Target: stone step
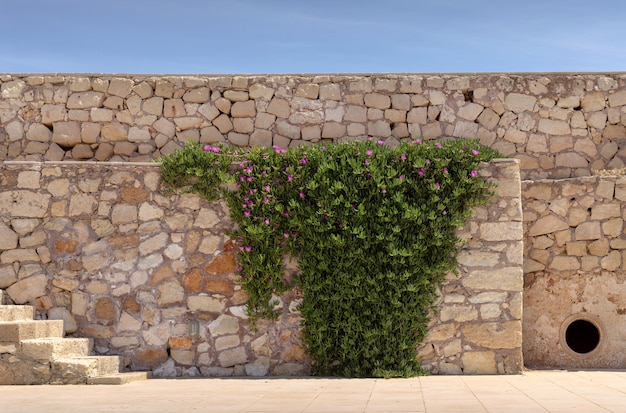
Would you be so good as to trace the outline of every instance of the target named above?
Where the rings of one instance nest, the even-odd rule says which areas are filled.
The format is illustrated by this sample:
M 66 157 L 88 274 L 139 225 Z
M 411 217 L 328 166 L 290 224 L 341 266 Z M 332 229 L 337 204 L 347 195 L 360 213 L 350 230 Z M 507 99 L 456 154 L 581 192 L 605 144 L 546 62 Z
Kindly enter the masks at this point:
M 0 321 L 9 321 L 30 320 L 34 320 L 35 310 L 33 306 L 9 305 L 0 305 Z
M 43 339 L 34 339 L 22 340 L 20 343 L 20 353 L 24 356 L 41 361 L 52 361 L 59 359 L 88 356 L 93 348 L 93 340 L 86 338 L 45 338 Z
M 142 381 L 151 378 L 151 373 L 143 371 L 144 372 L 125 372 L 108 375 L 89 378 L 87 380 L 87 384 L 100 385 L 118 385 L 125 384 L 137 381 Z
M 21 320 L 17 321 L 0 321 L 0 343 L 5 342 L 11 342 L 16 343 L 22 340 L 44 338 L 60 338 L 64 336 L 64 327 L 63 320 Z
M 112 375 L 120 373 L 121 362 L 122 360 L 120 356 L 88 356 L 84 357 L 78 357 L 57 359 L 52 362 L 52 374 L 56 379 L 61 378 L 64 383 L 71 384 L 86 383 L 87 378 Z

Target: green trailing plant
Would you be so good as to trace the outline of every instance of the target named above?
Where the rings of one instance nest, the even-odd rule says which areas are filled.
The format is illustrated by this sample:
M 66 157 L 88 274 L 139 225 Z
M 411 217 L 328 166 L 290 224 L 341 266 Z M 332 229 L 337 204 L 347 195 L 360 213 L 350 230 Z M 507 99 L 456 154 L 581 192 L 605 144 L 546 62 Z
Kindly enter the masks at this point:
M 301 307 L 304 348 L 312 359 L 312 374 L 357 377 L 413 376 L 422 373 L 415 349 L 426 334 L 429 315 L 437 296 L 437 288 L 447 273 L 456 272 L 456 258 L 462 244 L 455 233 L 471 214 L 471 207 L 488 200 L 491 186 L 478 176 L 478 163 L 498 156 L 497 152 L 479 145 L 477 141 L 459 140 L 439 143 L 419 140 L 392 147 L 371 140 L 327 145 L 302 146 L 294 149 L 257 148 L 239 152 L 231 148 L 191 144 L 175 154 L 163 157 L 163 179 L 167 184 L 210 195 L 227 180 L 235 184 L 221 191 L 238 226 L 233 235 L 239 242 L 240 281 L 249 296 L 248 311 L 252 319 L 277 317 L 271 297 L 295 286 L 302 290 L 303 300 Z M 283 264 L 286 255 L 296 256 L 300 272 L 294 280 L 287 279 Z M 236 168 L 227 166 L 235 159 L 239 159 Z

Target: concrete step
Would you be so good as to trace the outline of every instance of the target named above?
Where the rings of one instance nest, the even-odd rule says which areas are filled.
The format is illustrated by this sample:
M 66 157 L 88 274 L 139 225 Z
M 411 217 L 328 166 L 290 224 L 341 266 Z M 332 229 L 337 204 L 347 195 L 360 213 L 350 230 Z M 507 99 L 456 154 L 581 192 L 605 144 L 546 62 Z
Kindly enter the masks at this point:
M 30 320 L 34 319 L 35 312 L 35 308 L 32 306 L 10 305 L 0 305 L 0 321 L 9 321 Z
M 121 356 L 87 356 L 85 357 L 78 357 L 58 359 L 52 362 L 52 376 L 59 378 L 63 378 L 65 383 L 70 383 L 72 378 L 79 379 L 84 379 L 79 382 L 86 383 L 86 378 L 118 374 L 120 372 L 121 362 Z
M 118 385 L 125 384 L 137 381 L 141 381 L 146 380 L 152 377 L 150 372 L 124 372 L 108 375 L 95 377 L 87 379 L 87 384 L 100 385 Z
M 0 342 L 11 342 L 16 343 L 22 340 L 44 338 L 60 338 L 64 336 L 64 327 L 63 320 L 20 320 L 18 321 L 0 321 Z
M 20 353 L 25 356 L 40 361 L 53 361 L 59 359 L 89 356 L 93 347 L 93 340 L 86 338 L 45 338 L 41 339 L 29 339 L 20 341 Z

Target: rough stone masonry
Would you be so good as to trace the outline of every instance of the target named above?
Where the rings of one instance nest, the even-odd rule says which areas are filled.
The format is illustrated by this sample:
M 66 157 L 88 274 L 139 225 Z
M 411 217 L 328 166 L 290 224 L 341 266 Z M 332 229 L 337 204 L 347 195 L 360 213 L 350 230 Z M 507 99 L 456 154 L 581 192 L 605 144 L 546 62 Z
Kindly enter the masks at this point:
M 147 161 L 173 151 L 189 140 L 206 143 L 225 142 L 239 146 L 291 146 L 349 138 L 374 137 L 392 143 L 409 137 L 431 139 L 445 136 L 475 138 L 508 156 L 520 159 L 523 179 L 560 178 L 589 175 L 592 170 L 624 167 L 626 159 L 626 73 L 609 74 L 401 74 L 341 75 L 175 76 L 127 75 L 78 75 L 74 74 L 34 75 L 0 74 L 0 160 L 44 160 Z
M 301 375 L 308 373 L 308 360 L 300 345 L 300 318 L 297 309 L 300 296 L 294 290 L 277 298 L 281 316 L 277 322 L 261 321 L 256 332 L 249 325 L 245 309 L 247 298 L 236 281 L 237 245 L 226 233 L 233 225 L 224 202 L 209 204 L 194 194 L 166 194 L 160 186 L 160 165 L 155 163 L 135 164 L 80 162 L 10 162 L 0 164 L 0 289 L 6 289 L 6 298 L 16 304 L 34 304 L 39 319 L 62 319 L 69 336 L 94 338 L 97 354 L 122 355 L 133 370 L 151 369 L 157 376 Z M 460 235 L 468 242 L 460 257 L 459 278 L 451 276 L 441 290 L 439 313 L 432 318 L 431 333 L 419 351 L 426 368 L 435 373 L 517 373 L 521 371 L 522 245 L 519 163 L 512 159 L 483 165 L 479 173 L 499 186 L 493 204 L 481 207 Z

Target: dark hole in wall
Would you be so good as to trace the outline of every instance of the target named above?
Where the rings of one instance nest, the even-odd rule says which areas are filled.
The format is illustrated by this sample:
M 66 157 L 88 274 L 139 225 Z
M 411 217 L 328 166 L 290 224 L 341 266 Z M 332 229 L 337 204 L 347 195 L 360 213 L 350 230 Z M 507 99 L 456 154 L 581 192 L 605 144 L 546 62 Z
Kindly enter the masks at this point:
M 600 339 L 600 333 L 598 328 L 591 322 L 583 319 L 579 319 L 570 323 L 566 330 L 565 337 L 567 346 L 573 351 L 580 354 L 585 354 L 591 352 L 598 346 Z

